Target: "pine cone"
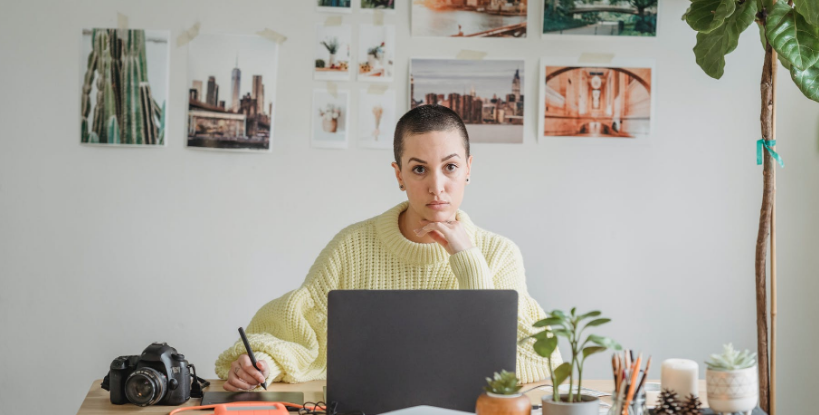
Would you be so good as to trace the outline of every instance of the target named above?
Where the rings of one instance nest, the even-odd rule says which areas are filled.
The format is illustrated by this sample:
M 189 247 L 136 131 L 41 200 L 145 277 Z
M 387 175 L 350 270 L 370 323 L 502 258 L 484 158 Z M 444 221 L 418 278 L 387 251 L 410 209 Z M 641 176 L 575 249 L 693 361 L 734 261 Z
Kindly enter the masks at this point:
M 700 415 L 701 413 L 700 409 L 702 404 L 698 397 L 696 397 L 692 394 L 689 394 L 686 398 L 684 402 L 681 406 L 681 415 Z
M 657 403 L 654 410 L 654 415 L 683 415 L 682 409 L 678 399 L 677 393 L 674 391 L 669 389 L 665 389 L 659 394 Z

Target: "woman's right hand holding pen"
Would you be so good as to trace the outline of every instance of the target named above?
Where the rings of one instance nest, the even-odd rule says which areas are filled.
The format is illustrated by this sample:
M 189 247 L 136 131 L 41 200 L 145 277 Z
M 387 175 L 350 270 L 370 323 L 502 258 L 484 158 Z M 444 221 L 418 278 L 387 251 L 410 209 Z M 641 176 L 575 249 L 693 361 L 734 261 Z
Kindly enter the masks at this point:
M 229 375 L 227 380 L 223 387 L 226 391 L 245 391 L 254 389 L 263 383 L 269 374 L 269 369 L 267 363 L 260 359 L 257 363 L 262 372 L 254 368 L 250 358 L 247 354 L 243 354 L 235 361 L 231 363 Z

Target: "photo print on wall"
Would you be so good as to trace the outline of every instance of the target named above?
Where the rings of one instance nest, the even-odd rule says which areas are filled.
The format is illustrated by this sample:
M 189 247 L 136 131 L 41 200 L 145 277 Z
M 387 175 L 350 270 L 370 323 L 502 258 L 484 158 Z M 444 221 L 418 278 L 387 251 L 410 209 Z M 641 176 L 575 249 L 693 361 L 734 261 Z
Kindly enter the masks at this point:
M 112 29 L 96 28 L 82 30 L 82 44 L 80 61 L 82 81 L 81 96 L 81 143 L 88 144 L 139 146 L 165 146 L 166 104 L 168 93 L 169 55 L 169 32 L 135 29 Z
M 350 99 L 349 91 L 340 89 L 333 92 L 325 89 L 314 89 L 313 94 L 312 128 L 311 145 L 318 148 L 348 148 L 348 134 Z
M 527 33 L 528 0 L 412 0 L 411 23 L 412 36 L 419 37 L 506 37 L 525 38 Z
M 579 64 L 577 59 L 542 58 L 540 66 L 540 109 L 539 136 L 618 138 L 638 138 L 648 136 L 652 131 L 653 107 L 653 61 L 644 59 L 614 60 L 610 63 L 601 65 Z
M 358 81 L 391 82 L 394 80 L 394 62 L 396 54 L 395 25 L 383 25 L 361 24 L 359 32 L 358 67 L 358 73 L 357 77 Z
M 351 0 L 317 0 L 317 10 L 324 12 L 351 13 Z
M 525 62 L 521 60 L 475 60 L 453 59 L 412 59 L 410 73 L 410 104 L 411 108 L 427 104 L 436 104 L 445 106 L 455 111 L 462 119 L 466 125 L 471 143 L 522 143 L 524 131 L 524 74 Z
M 201 34 L 188 44 L 188 131 L 187 146 L 194 148 L 264 151 L 269 150 L 273 131 L 275 105 L 278 44 L 256 35 Z
M 377 10 L 381 10 L 387 12 L 394 12 L 395 8 L 395 0 L 361 0 L 361 10 L 365 12 L 370 11 Z
M 373 92 L 368 89 L 360 89 L 358 100 L 358 147 L 392 150 L 396 121 L 396 98 L 395 91 L 390 89 L 383 91 Z
M 314 79 L 319 80 L 327 80 L 344 81 L 350 79 L 350 54 L 352 34 L 352 25 L 326 26 L 319 24 L 317 27 L 317 35 L 315 45 L 316 56 L 314 70 Z
M 543 35 L 561 34 L 574 35 L 621 36 L 644 36 L 651 37 L 656 36 L 658 5 L 658 0 L 544 0 L 543 29 Z

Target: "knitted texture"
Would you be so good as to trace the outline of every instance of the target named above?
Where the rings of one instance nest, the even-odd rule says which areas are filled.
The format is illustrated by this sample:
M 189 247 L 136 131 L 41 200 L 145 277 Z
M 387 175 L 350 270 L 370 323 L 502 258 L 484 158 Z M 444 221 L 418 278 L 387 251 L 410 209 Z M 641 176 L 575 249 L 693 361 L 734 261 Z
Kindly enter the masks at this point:
M 438 243 L 415 243 L 405 238 L 398 227 L 398 217 L 409 206 L 406 201 L 380 215 L 349 226 L 337 234 L 321 252 L 300 287 L 264 305 L 255 315 L 245 330 L 257 360 L 265 360 L 270 368 L 268 382 L 298 383 L 326 378 L 328 291 L 335 289 L 411 290 L 432 289 L 513 289 L 519 292 L 518 319 L 518 339 L 540 332 L 532 324 L 546 317 L 544 310 L 528 295 L 522 256 L 518 248 L 511 240 L 479 228 L 473 224 L 465 212 L 459 210 L 455 218 L 462 224 L 475 247 L 451 255 Z M 548 360 L 534 353 L 532 338 L 517 348 L 516 375 L 524 384 L 549 378 Z M 240 340 L 218 357 L 215 370 L 220 379 L 227 379 L 230 364 L 247 351 Z M 556 367 L 563 362 L 557 349 L 552 357 L 552 366 Z

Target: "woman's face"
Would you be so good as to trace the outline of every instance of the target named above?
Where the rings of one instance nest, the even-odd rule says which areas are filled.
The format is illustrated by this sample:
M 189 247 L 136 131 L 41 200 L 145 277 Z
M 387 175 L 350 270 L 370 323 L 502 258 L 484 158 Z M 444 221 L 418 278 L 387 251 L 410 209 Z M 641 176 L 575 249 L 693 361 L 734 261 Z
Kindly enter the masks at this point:
M 462 200 L 471 168 L 472 156 L 467 159 L 463 139 L 455 129 L 447 131 L 435 131 L 404 137 L 402 163 L 400 170 L 396 162 L 392 163 L 399 183 L 407 193 L 410 208 L 423 220 L 433 222 L 453 220 Z

